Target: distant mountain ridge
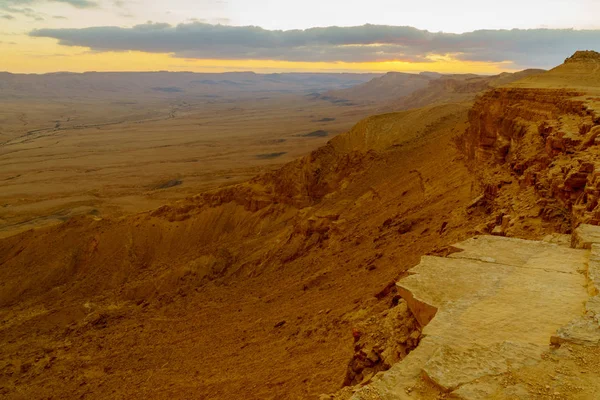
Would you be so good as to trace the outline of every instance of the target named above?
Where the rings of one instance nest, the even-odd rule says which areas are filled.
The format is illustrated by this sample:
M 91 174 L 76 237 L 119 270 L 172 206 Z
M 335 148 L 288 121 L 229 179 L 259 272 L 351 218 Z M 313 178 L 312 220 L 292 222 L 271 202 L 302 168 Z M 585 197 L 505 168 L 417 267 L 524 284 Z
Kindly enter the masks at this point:
M 437 79 L 442 76 L 441 74 L 429 73 L 414 74 L 410 73 L 393 72 L 389 72 L 381 77 L 377 77 L 368 82 L 347 89 L 333 90 L 325 93 L 324 96 L 336 99 L 345 100 L 357 103 L 372 102 L 378 102 L 396 99 L 410 94 L 420 89 L 427 87 L 430 81 Z
M 531 69 L 513 73 L 502 73 L 498 75 L 486 76 L 471 74 L 443 74 L 432 72 L 422 72 L 418 74 L 394 72 L 389 72 L 381 77 L 377 77 L 368 82 L 346 89 L 328 91 L 320 96 L 336 103 L 350 102 L 355 104 L 368 103 L 378 103 L 387 104 L 391 110 L 416 108 L 441 102 L 465 101 L 488 89 L 510 83 L 528 76 L 543 72 L 545 71 Z
M 349 88 L 369 81 L 381 75 L 369 73 L 301 73 L 259 74 L 251 72 L 201 73 L 185 72 L 94 72 L 76 73 L 64 72 L 39 75 L 33 74 L 14 74 L 0 71 L 0 98 L 21 98 L 92 97 L 114 96 L 130 98 L 142 96 L 186 96 L 195 97 L 222 95 L 237 93 L 265 92 L 292 93 L 323 92 L 328 90 Z M 159 90 L 155 88 L 170 88 L 167 90 Z
M 430 81 L 427 87 L 415 91 L 409 95 L 398 99 L 392 104 L 392 108 L 404 110 L 423 107 L 428 105 L 446 103 L 469 101 L 473 100 L 477 95 L 482 93 L 489 89 L 509 84 L 527 77 L 536 75 L 545 72 L 545 70 L 531 69 L 512 73 L 502 73 L 498 75 L 490 76 L 482 76 L 467 74 L 446 75 L 434 80 Z
M 593 51 L 577 51 L 562 64 L 543 74 L 528 77 L 513 83 L 511 86 L 516 87 L 545 88 L 567 88 L 588 90 L 590 88 L 596 88 L 600 87 L 600 53 Z

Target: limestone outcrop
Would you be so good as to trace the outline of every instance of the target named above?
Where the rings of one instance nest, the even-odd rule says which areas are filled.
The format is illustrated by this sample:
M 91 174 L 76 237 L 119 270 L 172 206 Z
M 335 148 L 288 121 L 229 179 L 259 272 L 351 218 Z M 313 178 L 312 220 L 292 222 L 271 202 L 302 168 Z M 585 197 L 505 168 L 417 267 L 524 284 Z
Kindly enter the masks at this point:
M 558 348 L 562 345 L 600 345 L 598 274 L 600 270 L 600 227 L 583 226 L 573 238 L 578 248 L 546 242 L 493 236 L 478 236 L 455 245 L 459 251 L 444 257 L 424 256 L 419 264 L 409 271 L 410 275 L 398 282 L 398 290 L 419 323 L 423 325 L 421 343 L 406 358 L 387 371 L 376 376 L 369 385 L 354 389 L 353 400 L 383 399 L 430 399 L 446 393 L 452 398 L 479 399 L 532 398 L 537 394 L 533 378 L 528 382 L 525 377 L 532 371 L 543 371 L 551 344 Z M 509 376 L 521 373 L 523 382 L 510 381 Z M 582 399 L 594 389 L 581 388 Z

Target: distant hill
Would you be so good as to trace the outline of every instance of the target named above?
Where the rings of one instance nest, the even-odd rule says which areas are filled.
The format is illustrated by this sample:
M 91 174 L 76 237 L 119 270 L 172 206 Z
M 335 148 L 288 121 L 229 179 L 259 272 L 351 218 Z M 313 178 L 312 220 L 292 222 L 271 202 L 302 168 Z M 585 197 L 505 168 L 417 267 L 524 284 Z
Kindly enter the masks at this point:
M 23 98 L 60 98 L 64 97 L 79 98 L 137 98 L 141 96 L 145 98 L 184 97 L 213 97 L 261 92 L 288 93 L 300 93 L 321 92 L 349 88 L 369 81 L 381 74 L 325 73 L 304 73 L 258 74 L 251 72 L 209 73 L 175 72 L 105 72 L 34 74 L 15 74 L 0 72 L 0 99 Z
M 577 88 L 588 89 L 592 87 L 600 87 L 600 53 L 593 51 L 577 51 L 562 64 L 543 74 L 526 77 L 509 85 L 515 87 L 548 88 Z
M 492 76 L 484 76 L 473 74 L 456 74 L 448 75 L 432 72 L 423 72 L 418 74 L 391 72 L 351 88 L 329 91 L 319 95 L 321 99 L 329 100 L 338 104 L 371 104 L 376 103 L 382 106 L 381 111 L 403 110 L 447 102 L 457 102 L 471 100 L 478 94 L 491 88 L 501 86 L 545 71 L 530 69 L 514 73 L 503 73 Z
M 529 76 L 534 76 L 546 72 L 543 70 L 530 69 L 514 73 L 504 73 L 492 76 L 481 76 L 470 74 L 447 75 L 430 81 L 427 86 L 411 93 L 410 95 L 395 99 L 391 104 L 391 108 L 403 110 L 422 107 L 435 104 L 470 101 L 477 95 L 491 88 L 502 86 Z
M 322 98 L 326 98 L 339 101 L 346 101 L 354 103 L 373 103 L 391 100 L 406 96 L 420 89 L 427 87 L 430 81 L 437 79 L 441 76 L 440 74 L 428 73 L 415 74 L 395 72 L 389 72 L 383 76 L 375 78 L 370 81 L 351 88 L 339 90 L 333 90 L 323 93 Z

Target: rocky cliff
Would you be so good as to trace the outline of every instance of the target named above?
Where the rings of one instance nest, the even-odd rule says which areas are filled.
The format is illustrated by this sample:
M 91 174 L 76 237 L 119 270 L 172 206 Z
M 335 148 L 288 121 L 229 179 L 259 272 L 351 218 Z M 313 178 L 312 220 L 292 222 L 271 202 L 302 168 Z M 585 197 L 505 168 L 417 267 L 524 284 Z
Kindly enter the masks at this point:
M 576 399 L 595 398 L 598 391 L 597 356 L 600 349 L 597 242 L 600 236 L 599 177 L 600 160 L 599 75 L 600 53 L 579 52 L 551 71 L 494 89 L 479 97 L 468 113 L 469 127 L 455 139 L 472 173 L 477 176 L 484 192 L 465 208 L 470 216 L 487 215 L 489 220 L 475 228 L 474 233 L 492 233 L 456 243 L 438 257 L 427 255 L 397 283 L 400 310 L 407 306 L 416 322 L 419 341 L 416 347 L 403 347 L 402 357 L 385 372 L 375 369 L 376 375 L 356 374 L 363 380 L 321 399 L 352 400 L 431 399 L 454 398 L 467 400 L 529 398 Z M 553 233 L 542 240 L 530 241 L 517 238 L 541 236 L 538 227 Z M 374 359 L 370 352 L 361 353 L 361 346 L 354 357 L 368 362 Z
M 595 72 L 600 60 L 600 54 L 592 52 L 583 52 L 574 55 L 563 65 L 545 74 L 535 76 L 505 87 L 494 89 L 479 98 L 469 113 L 470 127 L 459 141 L 473 167 L 481 172 L 487 164 L 495 172 L 496 178 L 488 176 L 488 196 L 497 196 L 503 181 L 514 179 L 523 188 L 534 188 L 537 203 L 541 208 L 540 213 L 553 218 L 557 217 L 556 210 L 560 209 L 571 229 L 582 223 L 600 224 L 600 211 L 597 207 L 599 192 L 597 188 L 600 163 L 598 152 L 600 126 L 600 104 L 599 91 L 600 75 Z M 572 83 L 575 88 L 564 88 L 562 82 L 575 70 L 579 71 L 584 78 Z M 579 87 L 581 80 L 596 82 L 596 86 Z

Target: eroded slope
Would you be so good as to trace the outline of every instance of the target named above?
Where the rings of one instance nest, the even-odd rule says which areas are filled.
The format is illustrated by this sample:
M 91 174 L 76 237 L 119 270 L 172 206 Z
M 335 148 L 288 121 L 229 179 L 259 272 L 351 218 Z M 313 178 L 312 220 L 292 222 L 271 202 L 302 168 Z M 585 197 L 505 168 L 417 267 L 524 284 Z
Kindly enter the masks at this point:
M 398 118 L 388 126 L 393 139 L 336 141 L 279 170 L 230 188 L 204 194 L 154 211 L 120 219 L 75 218 L 64 224 L 0 240 L 0 339 L 3 345 L 0 369 L 1 393 L 8 398 L 28 398 L 85 396 L 91 398 L 144 396 L 148 398 L 236 398 L 308 398 L 336 390 L 348 379 L 347 364 L 353 353 L 353 331 L 368 323 L 370 317 L 388 311 L 395 293 L 383 289 L 421 256 L 466 236 L 468 231 L 488 217 L 478 209 L 469 219 L 465 208 L 480 191 L 453 143 L 453 137 L 466 128 L 468 108 L 443 107 L 439 116 L 419 122 L 409 113 L 383 117 L 383 121 Z M 402 129 L 404 117 L 409 118 L 410 129 Z M 419 336 L 410 339 L 413 347 Z M 399 357 L 391 354 L 388 363 Z

